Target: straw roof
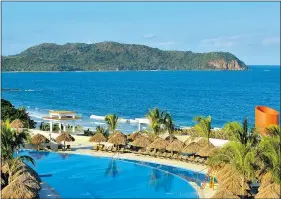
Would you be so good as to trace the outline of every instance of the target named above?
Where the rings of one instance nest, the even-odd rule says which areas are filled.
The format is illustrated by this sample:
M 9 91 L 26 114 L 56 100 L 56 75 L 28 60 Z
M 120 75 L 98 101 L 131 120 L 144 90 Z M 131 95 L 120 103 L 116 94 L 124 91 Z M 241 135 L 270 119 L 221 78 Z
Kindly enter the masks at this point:
M 136 133 L 129 134 L 127 137 L 128 140 L 130 141 L 134 141 L 138 138 L 143 136 L 142 135 L 141 132 L 134 132 Z
M 187 138 L 184 143 L 186 145 L 188 145 L 193 142 L 197 142 L 195 141 L 199 138 L 195 137 L 190 136 L 190 137 Z
M 221 168 L 216 174 L 216 178 L 219 182 L 220 183 L 224 180 L 224 176 L 225 176 L 227 175 L 229 171 L 230 171 L 234 172 L 233 171 L 230 165 L 228 164 L 227 164 Z
M 118 131 L 114 131 L 113 133 L 109 134 L 108 139 L 109 139 L 117 133 L 122 133 Z
M 153 142 L 160 137 L 158 137 L 158 136 L 152 133 L 148 135 L 148 139 L 152 142 Z
M 3 190 L 2 188 L 2 198 L 8 199 L 12 198 L 25 199 L 30 199 L 39 198 L 39 196 L 38 192 L 21 182 L 19 181 L 13 181 L 7 185 Z
M 274 182 L 272 174 L 269 172 L 268 172 L 264 174 L 261 179 L 261 188 L 260 186 L 261 189 L 267 186 L 268 185 L 272 184 Z
M 235 195 L 231 192 L 227 190 L 223 190 L 219 189 L 212 198 L 213 199 L 239 199 L 241 198 Z
M 32 138 L 32 144 L 36 144 L 37 145 L 43 143 L 48 143 L 49 141 L 49 139 L 48 139 L 44 136 L 43 135 L 38 133 L 39 134 L 34 135 Z
M 139 137 L 131 143 L 133 146 L 140 147 L 144 148 L 147 147 L 151 144 L 151 140 L 150 142 L 149 138 L 142 136 Z
M 125 135 L 123 133 L 119 132 L 115 132 L 114 135 L 113 135 L 109 138 L 108 142 L 116 145 L 125 145 L 127 141 L 127 139 Z
M 259 191 L 255 197 L 255 198 L 259 199 L 257 198 L 267 198 L 276 199 L 274 198 L 279 199 L 280 197 L 280 183 L 279 185 L 275 183 L 273 183 L 269 185 L 264 188 L 265 189 L 259 190 Z
M 203 146 L 201 146 L 196 142 L 192 142 L 181 150 L 183 151 L 181 152 L 186 153 L 190 153 L 190 154 L 198 152 L 202 147 Z
M 208 145 L 208 140 L 205 138 L 201 138 L 203 137 L 199 138 L 200 139 L 196 141 L 199 145 L 203 147 L 207 145 Z M 210 142 L 209 144 L 211 144 Z
M 213 144 L 209 143 L 200 150 L 199 151 L 198 153 L 197 151 L 197 155 L 201 156 L 202 157 L 208 157 L 214 154 L 217 150 L 217 149 Z
M 245 181 L 243 184 L 243 177 L 236 172 L 234 174 L 224 180 L 221 184 L 220 190 L 224 190 L 224 189 L 228 190 L 234 194 L 235 195 L 246 195 L 246 191 L 244 190 L 248 190 L 250 189 L 247 183 Z M 244 189 L 243 191 L 242 189 L 242 185 Z
M 69 142 L 75 141 L 75 138 L 70 135 L 69 133 L 64 132 L 62 133 L 56 138 L 56 142 L 60 142 L 64 141 Z
M 105 136 L 101 133 L 96 133 L 96 134 L 92 136 L 89 140 L 89 142 L 106 142 L 107 140 Z
M 161 149 L 159 150 L 164 149 L 165 149 L 169 143 L 167 143 L 169 142 L 161 138 L 159 138 L 157 139 L 152 143 L 149 145 L 149 148 Z
M 16 129 L 20 128 L 24 128 L 24 125 L 22 121 L 18 119 L 13 120 L 10 124 L 11 128 L 16 128 Z
M 179 140 L 172 134 L 168 135 L 165 139 L 167 141 L 171 143 L 172 142 L 176 140 Z
M 169 151 L 177 151 L 178 152 L 182 150 L 184 146 L 184 145 L 181 141 L 177 140 L 175 140 L 169 144 L 166 149 Z

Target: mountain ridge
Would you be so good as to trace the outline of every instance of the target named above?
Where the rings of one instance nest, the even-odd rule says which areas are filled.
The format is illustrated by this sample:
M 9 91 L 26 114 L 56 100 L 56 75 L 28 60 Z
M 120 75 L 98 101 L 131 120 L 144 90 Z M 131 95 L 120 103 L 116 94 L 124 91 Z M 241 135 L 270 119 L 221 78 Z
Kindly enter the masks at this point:
M 180 51 L 172 50 L 166 51 L 139 44 L 123 44 L 116 42 L 111 42 L 107 41 L 93 44 L 79 43 L 68 43 L 61 45 L 53 43 L 43 43 L 29 48 L 16 55 L 2 56 L 2 71 L 104 71 L 127 70 L 247 70 L 248 68 L 245 63 L 229 52 L 221 52 L 195 53 L 191 51 Z

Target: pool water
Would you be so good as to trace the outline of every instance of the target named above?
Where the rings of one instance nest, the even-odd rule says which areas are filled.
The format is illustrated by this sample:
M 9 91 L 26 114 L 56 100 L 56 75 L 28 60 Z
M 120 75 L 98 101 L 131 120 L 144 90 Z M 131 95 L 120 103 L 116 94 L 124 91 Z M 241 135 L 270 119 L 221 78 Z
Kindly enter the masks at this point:
M 41 152 L 35 151 L 23 150 L 18 153 L 18 155 L 28 155 L 34 158 L 36 162 L 36 166 L 34 168 L 39 175 L 46 174 L 52 174 L 48 177 L 41 177 L 43 181 L 47 182 L 51 186 L 60 194 L 61 198 L 198 198 L 196 190 L 185 180 L 176 175 L 170 173 L 161 169 L 150 167 L 154 165 L 143 165 L 138 162 L 132 161 L 128 161 L 74 154 L 66 154 L 50 152 Z

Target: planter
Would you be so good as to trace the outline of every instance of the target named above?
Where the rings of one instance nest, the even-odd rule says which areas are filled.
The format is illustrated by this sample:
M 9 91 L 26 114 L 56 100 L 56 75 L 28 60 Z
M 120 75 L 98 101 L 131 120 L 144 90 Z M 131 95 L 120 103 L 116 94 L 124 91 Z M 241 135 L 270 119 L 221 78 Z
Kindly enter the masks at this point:
M 259 130 L 261 134 L 265 135 L 265 129 L 271 125 L 279 125 L 279 115 L 278 111 L 275 110 L 271 108 L 264 106 L 257 106 L 255 109 L 255 127 Z

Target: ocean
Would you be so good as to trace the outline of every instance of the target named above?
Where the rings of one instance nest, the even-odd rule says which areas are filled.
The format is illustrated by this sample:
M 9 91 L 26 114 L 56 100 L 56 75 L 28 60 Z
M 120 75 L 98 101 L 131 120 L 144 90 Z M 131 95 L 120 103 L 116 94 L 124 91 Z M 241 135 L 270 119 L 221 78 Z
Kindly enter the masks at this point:
M 145 117 L 149 109 L 156 107 L 166 110 L 171 113 L 177 126 L 180 127 L 194 125 L 193 118 L 200 115 L 207 116 L 212 115 L 212 126 L 219 128 L 229 121 L 241 121 L 247 116 L 251 125 L 254 125 L 254 110 L 256 105 L 265 105 L 280 111 L 280 67 L 276 66 L 251 66 L 249 71 L 134 71 L 102 72 L 21 72 L 2 73 L 2 88 L 19 89 L 18 91 L 2 91 L 2 98 L 8 100 L 17 107 L 24 106 L 33 118 L 38 122 L 42 121 L 41 117 L 48 114 L 48 110 L 72 110 L 82 115 L 82 120 L 75 123 L 88 127 L 94 128 L 98 125 L 105 125 L 104 121 L 98 121 L 90 119 L 90 115 L 95 115 L 102 116 L 113 113 L 117 114 L 121 118 L 133 119 Z M 137 129 L 136 124 L 121 124 L 117 127 L 124 132 L 130 132 Z

